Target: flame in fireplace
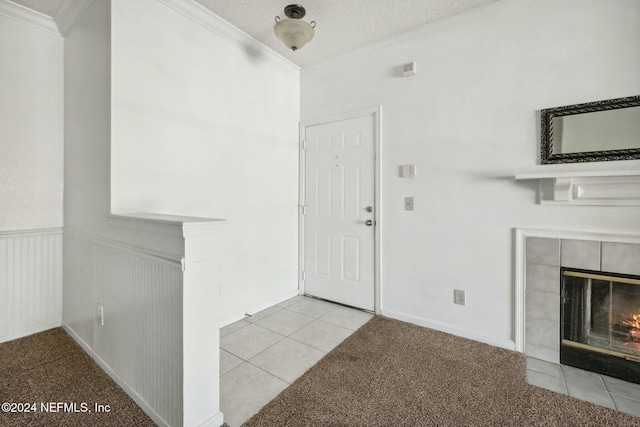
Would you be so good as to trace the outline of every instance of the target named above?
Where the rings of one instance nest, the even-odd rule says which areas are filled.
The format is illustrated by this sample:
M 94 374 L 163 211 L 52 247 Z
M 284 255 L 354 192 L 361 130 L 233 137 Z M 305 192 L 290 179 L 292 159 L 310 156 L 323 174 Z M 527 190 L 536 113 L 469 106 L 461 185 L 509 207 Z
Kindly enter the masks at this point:
M 629 327 L 628 333 L 628 337 L 625 344 L 635 347 L 640 351 L 640 311 L 639 313 L 628 315 L 630 316 L 623 315 L 623 324 Z

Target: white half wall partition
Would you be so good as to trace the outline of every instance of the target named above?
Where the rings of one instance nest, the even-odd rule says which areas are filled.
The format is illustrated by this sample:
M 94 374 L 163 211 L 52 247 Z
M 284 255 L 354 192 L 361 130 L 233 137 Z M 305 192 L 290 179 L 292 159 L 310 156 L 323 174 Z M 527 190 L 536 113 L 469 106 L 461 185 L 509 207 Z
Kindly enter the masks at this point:
M 89 0 L 78 3 L 81 8 L 64 36 L 64 120 L 64 271 L 62 324 L 65 329 L 159 426 L 219 426 L 224 421 L 219 406 L 219 316 L 221 227 L 224 221 L 186 216 L 122 213 L 112 216 L 110 202 L 113 190 L 110 186 L 113 158 L 111 32 L 112 24 L 111 1 Z M 151 160 L 137 163 L 138 172 L 144 176 Z M 156 206 L 157 211 L 176 212 Z
M 223 416 L 219 409 L 219 311 L 219 260 L 220 236 L 224 222 L 220 220 L 151 214 L 131 214 L 127 215 L 110 215 L 107 219 L 108 233 L 91 232 L 77 228 L 65 229 L 65 262 L 67 267 L 64 288 L 64 328 L 146 412 L 158 425 L 169 426 L 222 425 Z

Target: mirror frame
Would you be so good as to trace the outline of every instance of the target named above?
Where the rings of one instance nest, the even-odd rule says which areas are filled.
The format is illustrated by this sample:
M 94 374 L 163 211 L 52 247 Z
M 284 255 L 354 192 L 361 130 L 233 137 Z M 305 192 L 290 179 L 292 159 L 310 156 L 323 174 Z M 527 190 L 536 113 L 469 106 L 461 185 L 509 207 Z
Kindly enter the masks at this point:
M 548 164 L 609 161 L 640 159 L 640 146 L 636 148 L 598 151 L 567 153 L 553 153 L 553 118 L 562 116 L 602 111 L 631 107 L 640 106 L 640 96 L 627 97 L 558 107 L 550 108 L 541 110 L 541 164 Z

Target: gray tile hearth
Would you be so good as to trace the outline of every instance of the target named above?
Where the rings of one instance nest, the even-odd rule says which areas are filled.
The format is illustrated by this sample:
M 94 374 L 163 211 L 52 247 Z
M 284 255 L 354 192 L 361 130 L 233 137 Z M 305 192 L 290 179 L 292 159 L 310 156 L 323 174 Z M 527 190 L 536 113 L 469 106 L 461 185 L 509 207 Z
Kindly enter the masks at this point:
M 562 365 L 562 372 L 565 379 L 568 382 L 602 390 L 606 390 L 604 383 L 600 375 L 595 373 L 572 367 Z
M 627 398 L 615 395 L 616 394 L 611 394 L 611 396 L 617 409 L 622 412 L 628 413 L 637 417 L 640 417 L 640 402 Z
M 578 399 L 587 401 L 595 404 L 613 409 L 616 409 L 612 399 L 608 392 L 603 389 L 593 388 L 579 384 L 575 384 L 565 381 L 569 395 Z
M 568 394 L 567 391 L 566 386 L 562 378 L 545 374 L 539 372 L 527 370 L 527 382 L 532 385 L 547 389 L 559 393 L 564 394 Z
M 636 416 L 640 416 L 640 385 L 566 366 L 527 356 L 527 382 L 536 386 L 567 395 L 599 405 L 607 407 Z
M 604 382 L 607 389 L 610 393 L 635 400 L 640 401 L 640 386 L 629 382 L 614 378 L 608 377 L 603 377 Z
M 527 357 L 527 370 L 541 373 L 559 378 L 562 378 L 563 374 L 562 373 L 561 365 L 549 362 L 532 357 Z

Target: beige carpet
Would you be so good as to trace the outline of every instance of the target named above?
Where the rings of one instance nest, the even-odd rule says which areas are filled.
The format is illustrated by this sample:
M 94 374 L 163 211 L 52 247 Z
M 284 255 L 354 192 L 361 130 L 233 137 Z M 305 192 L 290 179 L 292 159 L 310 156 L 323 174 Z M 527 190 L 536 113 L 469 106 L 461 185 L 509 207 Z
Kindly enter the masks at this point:
M 36 404 L 35 412 L 24 412 L 16 413 L 0 411 L 0 426 L 153 426 L 153 422 L 136 404 L 72 339 L 62 328 L 56 328 L 41 333 L 0 344 L 0 403 L 30 404 L 29 410 L 33 410 L 32 403 Z M 96 413 L 94 403 L 110 406 L 110 413 Z M 41 403 L 60 409 L 60 413 L 42 412 Z M 76 406 L 59 407 L 57 402 L 76 404 Z M 83 412 L 82 402 L 86 404 L 86 410 L 92 412 Z
M 529 385 L 525 381 L 525 357 L 521 354 L 380 316 L 376 316 L 330 353 L 244 424 L 245 427 L 326 426 L 598 426 L 640 426 L 639 418 Z

